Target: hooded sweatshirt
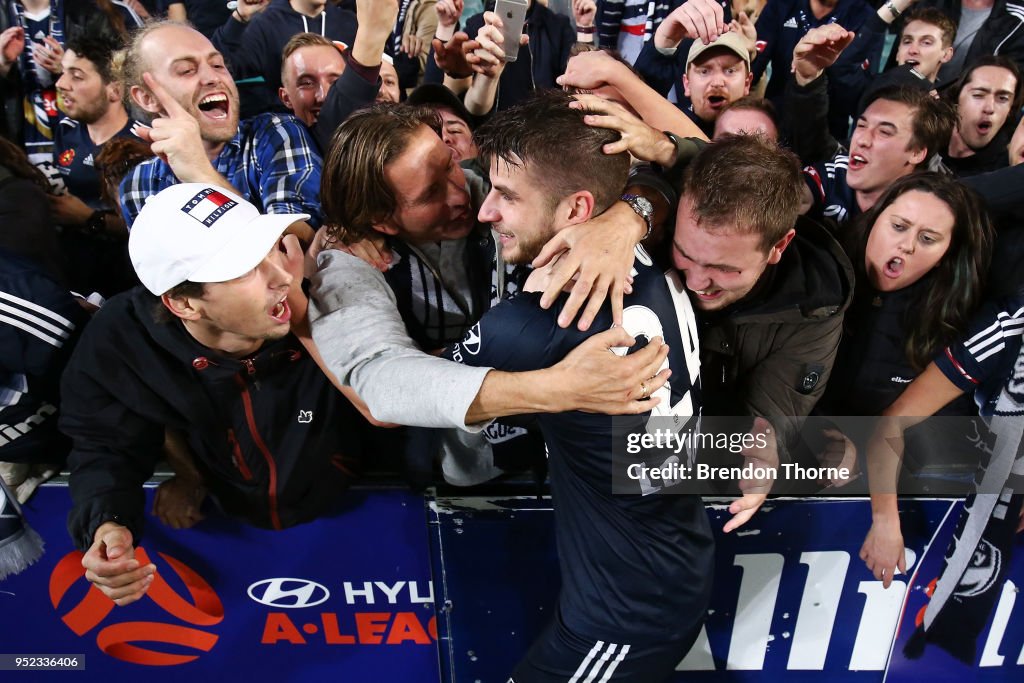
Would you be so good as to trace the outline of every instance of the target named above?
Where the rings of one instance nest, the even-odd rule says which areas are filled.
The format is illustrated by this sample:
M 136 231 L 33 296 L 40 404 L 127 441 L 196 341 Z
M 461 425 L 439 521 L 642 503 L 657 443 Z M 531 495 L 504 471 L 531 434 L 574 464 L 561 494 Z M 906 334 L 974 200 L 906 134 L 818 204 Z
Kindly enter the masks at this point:
M 282 51 L 287 42 L 296 34 L 306 32 L 322 35 L 333 41 L 339 41 L 350 47 L 354 42 L 357 25 L 356 14 L 346 10 L 342 10 L 328 4 L 318 17 L 308 17 L 293 9 L 288 0 L 273 0 L 263 12 L 256 15 L 245 25 L 231 18 L 214 34 L 212 41 L 228 61 L 231 72 L 236 80 L 261 76 L 275 97 L 281 82 Z

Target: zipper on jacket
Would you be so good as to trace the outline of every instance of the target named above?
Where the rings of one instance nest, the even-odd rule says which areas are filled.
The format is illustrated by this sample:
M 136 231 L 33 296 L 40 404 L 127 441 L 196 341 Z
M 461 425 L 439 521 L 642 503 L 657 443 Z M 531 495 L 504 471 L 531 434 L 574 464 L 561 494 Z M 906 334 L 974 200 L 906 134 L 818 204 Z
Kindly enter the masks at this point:
M 251 481 L 253 476 L 244 459 L 241 452 L 240 446 L 233 430 L 228 428 L 228 439 L 229 445 L 232 451 L 232 462 L 246 481 Z
M 248 427 L 254 443 L 263 456 L 268 466 L 269 474 L 268 495 L 269 509 L 272 526 L 278 530 L 282 528 L 278 513 L 277 500 L 277 479 L 276 464 L 274 459 L 262 438 L 256 426 L 251 397 L 244 379 L 239 375 L 235 375 L 235 379 L 240 391 Z M 251 375 L 254 371 L 250 360 L 243 361 L 250 370 Z
M 253 387 L 258 391 L 262 388 L 259 380 L 256 376 L 256 370 L 253 358 L 247 358 L 240 361 L 246 369 L 248 375 L 252 377 Z

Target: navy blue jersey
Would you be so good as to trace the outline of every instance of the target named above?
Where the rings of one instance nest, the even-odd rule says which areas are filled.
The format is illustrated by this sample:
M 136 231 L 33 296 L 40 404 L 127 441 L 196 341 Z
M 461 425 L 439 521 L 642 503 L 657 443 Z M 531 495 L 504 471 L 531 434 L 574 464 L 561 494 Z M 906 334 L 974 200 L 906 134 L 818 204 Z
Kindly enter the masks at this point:
M 847 174 L 849 158 L 847 154 L 837 154 L 832 160 L 811 165 L 803 169 L 805 181 L 810 189 L 814 203 L 807 216 L 817 219 L 832 219 L 837 223 L 842 224 L 858 215 L 860 211 L 854 190 L 847 184 Z
M 634 494 L 613 494 L 613 417 L 577 412 L 539 416 L 538 420 L 548 448 L 562 586 L 559 602 L 560 617 L 568 628 L 583 636 L 620 642 L 633 636 L 666 641 L 683 637 L 703 618 L 711 583 L 713 541 L 701 498 L 691 495 L 643 495 L 656 490 L 637 481 Z M 459 344 L 445 352 L 447 357 L 471 365 L 518 371 L 546 368 L 556 363 L 588 337 L 612 325 L 610 304 L 605 305 L 589 332 L 560 328 L 556 320 L 568 296 L 564 294 L 548 311 L 538 305 L 540 293 L 524 293 L 491 309 Z M 642 248 L 637 247 L 632 294 L 625 299 L 624 328 L 641 341 L 662 335 L 671 348 L 666 364 L 673 372 L 670 383 L 655 393 L 663 399 L 655 412 L 687 416 L 700 414 L 699 357 L 694 314 L 682 282 L 674 274 L 662 275 Z M 631 428 L 642 432 L 650 413 L 633 417 Z
M 935 358 L 936 365 L 951 382 L 966 393 L 973 393 L 981 415 L 991 416 L 1007 378 L 1011 378 L 1011 389 L 1024 393 L 1024 379 L 1021 375 L 1024 365 L 1020 358 L 1024 332 L 1024 289 L 1015 295 L 999 302 L 988 302 L 975 316 L 964 340 L 949 346 Z
M 90 137 L 87 126 L 65 116 L 57 127 L 54 148 L 54 162 L 63 179 L 68 192 L 81 200 L 93 209 L 113 209 L 117 207 L 104 206 L 100 198 L 101 180 L 100 170 L 96 166 L 95 158 L 102 149 L 102 145 L 96 145 Z M 135 122 L 129 119 L 126 126 L 113 137 L 134 136 L 130 129 Z

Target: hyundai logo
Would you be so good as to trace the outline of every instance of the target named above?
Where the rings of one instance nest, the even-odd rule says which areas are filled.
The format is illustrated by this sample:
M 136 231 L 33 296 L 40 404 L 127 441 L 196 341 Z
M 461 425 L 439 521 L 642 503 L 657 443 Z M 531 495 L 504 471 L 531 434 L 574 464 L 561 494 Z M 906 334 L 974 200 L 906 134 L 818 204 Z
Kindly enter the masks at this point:
M 274 578 L 259 581 L 250 585 L 247 591 L 250 598 L 259 603 L 270 607 L 290 609 L 310 607 L 318 605 L 329 599 L 330 594 L 327 588 L 318 583 L 303 579 L 293 578 Z

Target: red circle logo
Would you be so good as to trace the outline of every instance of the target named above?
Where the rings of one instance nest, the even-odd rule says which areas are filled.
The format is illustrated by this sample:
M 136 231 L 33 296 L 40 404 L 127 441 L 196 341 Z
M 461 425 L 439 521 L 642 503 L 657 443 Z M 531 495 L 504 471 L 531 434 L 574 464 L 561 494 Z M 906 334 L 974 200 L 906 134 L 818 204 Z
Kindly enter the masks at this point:
M 157 553 L 165 565 L 158 569 L 146 595 L 169 615 L 189 625 L 148 621 L 122 622 L 106 626 L 97 633 L 96 644 L 103 652 L 122 661 L 151 666 L 171 666 L 195 661 L 200 655 L 166 653 L 149 647 L 153 644 L 166 644 L 208 653 L 218 641 L 218 636 L 200 627 L 209 627 L 220 623 L 224 616 L 223 605 L 218 595 L 200 575 L 182 562 L 164 553 Z M 79 636 L 85 635 L 101 624 L 116 606 L 96 586 L 91 586 L 85 596 L 61 617 L 65 624 Z M 61 558 L 51 574 L 49 588 L 51 603 L 56 610 L 68 592 L 86 574 L 81 562 L 83 553 L 74 551 Z M 178 594 L 161 576 L 170 570 L 183 582 L 191 597 L 191 602 Z M 142 567 L 152 561 L 143 548 L 138 547 L 134 554 Z

